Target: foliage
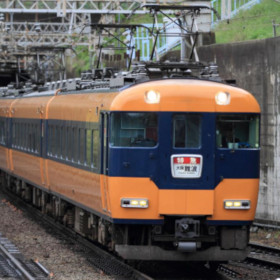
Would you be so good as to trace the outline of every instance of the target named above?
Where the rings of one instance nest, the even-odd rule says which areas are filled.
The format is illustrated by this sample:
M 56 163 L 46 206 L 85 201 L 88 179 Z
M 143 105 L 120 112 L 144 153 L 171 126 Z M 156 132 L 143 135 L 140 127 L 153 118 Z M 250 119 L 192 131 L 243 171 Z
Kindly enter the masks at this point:
M 241 11 L 234 17 L 228 21 L 224 21 L 218 24 L 214 29 L 216 36 L 216 43 L 225 43 L 266 38 L 273 37 L 273 19 L 278 25 L 280 22 L 280 1 L 276 0 L 263 0 L 261 3 L 254 6 L 250 10 Z M 280 34 L 280 26 L 276 27 L 276 32 L 279 37 Z
M 67 67 L 72 68 L 72 71 L 70 72 L 74 72 L 74 76 L 80 76 L 81 72 L 86 70 L 90 69 L 90 56 L 89 52 L 88 47 L 84 46 L 77 46 L 75 50 L 76 55 L 73 60 L 72 64 Z

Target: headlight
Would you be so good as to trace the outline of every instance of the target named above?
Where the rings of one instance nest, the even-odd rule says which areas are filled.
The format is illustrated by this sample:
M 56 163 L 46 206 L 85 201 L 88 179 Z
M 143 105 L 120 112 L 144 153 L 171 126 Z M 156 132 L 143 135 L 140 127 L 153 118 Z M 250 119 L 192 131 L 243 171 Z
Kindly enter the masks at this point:
M 228 105 L 230 102 L 230 94 L 226 92 L 218 92 L 215 96 L 216 104 L 221 105 Z
M 243 210 L 250 209 L 250 200 L 225 200 L 224 203 L 224 208 L 227 209 L 241 209 Z
M 153 90 L 150 90 L 146 92 L 145 95 L 145 102 L 149 104 L 155 104 L 160 102 L 160 96 L 159 92 L 157 92 Z
M 148 199 L 138 198 L 122 198 L 121 201 L 121 207 L 128 208 L 148 208 Z

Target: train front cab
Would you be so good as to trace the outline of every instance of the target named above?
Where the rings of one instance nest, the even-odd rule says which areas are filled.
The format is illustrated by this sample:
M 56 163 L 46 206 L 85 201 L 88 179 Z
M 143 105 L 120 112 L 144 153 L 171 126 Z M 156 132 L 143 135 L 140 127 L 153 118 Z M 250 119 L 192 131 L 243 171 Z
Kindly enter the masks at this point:
M 110 208 L 116 232 L 126 237 L 116 242 L 116 251 L 126 259 L 180 260 L 207 261 L 239 260 L 245 258 L 250 226 L 254 218 L 257 200 L 259 177 L 259 108 L 254 98 L 250 96 L 252 105 L 237 111 L 237 106 L 230 110 L 209 112 L 193 108 L 178 109 L 174 112 L 161 109 L 156 112 L 151 110 L 127 111 L 123 110 L 110 113 L 110 126 L 107 162 L 108 197 L 107 202 Z M 214 95 L 205 95 L 212 103 Z M 237 93 L 239 98 L 245 93 Z M 234 103 L 234 93 L 232 93 L 232 103 Z M 163 96 L 161 102 L 165 102 Z

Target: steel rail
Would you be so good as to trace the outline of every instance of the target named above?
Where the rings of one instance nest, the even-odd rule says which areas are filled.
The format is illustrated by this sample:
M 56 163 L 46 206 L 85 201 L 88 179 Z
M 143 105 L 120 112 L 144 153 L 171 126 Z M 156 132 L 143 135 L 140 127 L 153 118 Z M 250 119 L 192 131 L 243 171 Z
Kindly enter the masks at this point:
M 7 249 L 1 244 L 0 245 L 0 249 L 3 254 L 8 258 L 15 267 L 15 268 L 21 272 L 26 280 L 33 280 L 37 279 L 33 277 L 22 265 L 11 253 L 9 253 Z
M 219 273 L 224 277 L 224 279 L 241 278 L 242 276 L 237 272 L 231 269 L 230 269 L 224 265 L 222 265 L 222 264 L 218 266 L 217 271 Z
M 258 227 L 270 229 L 280 230 L 280 226 L 279 225 L 275 225 L 267 224 L 259 222 L 255 222 L 254 221 L 253 226 Z
M 28 204 L 18 197 L 11 193 L 5 190 L 5 194 L 13 201 L 17 208 L 28 211 L 29 215 L 36 219 L 42 220 L 47 224 L 56 230 L 61 234 L 68 238 L 73 242 L 75 242 L 91 250 L 96 254 L 101 256 L 106 259 L 107 264 L 112 261 L 118 263 L 121 268 L 128 270 L 127 275 L 123 278 L 127 279 L 148 280 L 154 280 L 154 278 L 149 276 L 134 268 L 126 264 L 121 260 L 114 255 L 106 251 L 99 246 L 88 240 L 83 237 L 72 230 L 73 229 L 68 228 L 54 220 L 50 217 L 45 215 L 40 211 L 32 206 Z M 216 272 L 217 279 L 229 280 L 233 278 L 240 278 L 241 276 L 239 273 L 223 265 L 219 265 Z M 92 264 L 99 269 L 103 270 L 106 275 L 106 270 L 97 264 L 88 257 L 88 261 Z M 213 271 L 211 267 L 208 267 L 209 271 Z M 120 275 L 116 275 L 117 278 Z
M 269 246 L 254 242 L 250 242 L 249 245 L 252 249 L 254 249 L 265 252 L 276 254 L 280 256 L 280 248 Z
M 57 222 L 50 217 L 44 214 L 39 210 L 28 204 L 24 201 L 12 193 L 2 189 L 3 193 L 10 199 L 11 199 L 13 204 L 18 208 L 22 210 L 26 210 L 30 216 L 36 219 L 42 220 L 58 232 L 68 238 L 73 242 L 75 242 L 91 250 L 94 254 L 99 256 L 106 260 L 106 264 L 108 265 L 108 262 L 113 262 L 118 265 L 119 265 L 122 270 L 127 270 L 127 275 L 129 275 L 129 279 L 146 280 L 151 280 L 155 279 L 151 277 L 126 264 L 121 260 L 114 255 L 106 251 L 83 237 L 71 229 L 66 227 L 62 224 Z M 88 257 L 88 261 L 97 267 L 97 265 L 97 264 L 90 260 L 90 257 Z M 98 268 L 102 270 L 106 273 L 106 268 L 98 267 Z
M 280 270 L 280 264 L 279 262 L 275 262 L 272 260 L 265 259 L 257 257 L 249 256 L 242 262 L 246 264 L 250 264 L 254 265 L 261 266 L 264 268 L 269 269 L 275 269 Z
M 248 263 L 254 265 L 260 265 L 265 268 L 275 269 L 280 270 L 280 248 L 278 248 L 261 244 L 252 242 L 250 242 L 249 245 L 251 247 L 251 251 L 247 258 L 242 262 L 244 263 Z

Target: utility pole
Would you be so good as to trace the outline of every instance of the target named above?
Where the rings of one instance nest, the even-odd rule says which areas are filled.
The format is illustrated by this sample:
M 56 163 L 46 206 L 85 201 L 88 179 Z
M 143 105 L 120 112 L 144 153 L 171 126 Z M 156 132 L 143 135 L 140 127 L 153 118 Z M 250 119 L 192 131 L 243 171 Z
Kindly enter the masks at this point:
M 280 25 L 280 24 L 276 24 L 275 21 L 275 20 L 272 21 L 273 31 L 273 36 L 276 37 L 277 35 L 276 31 L 276 27 L 279 27 Z

